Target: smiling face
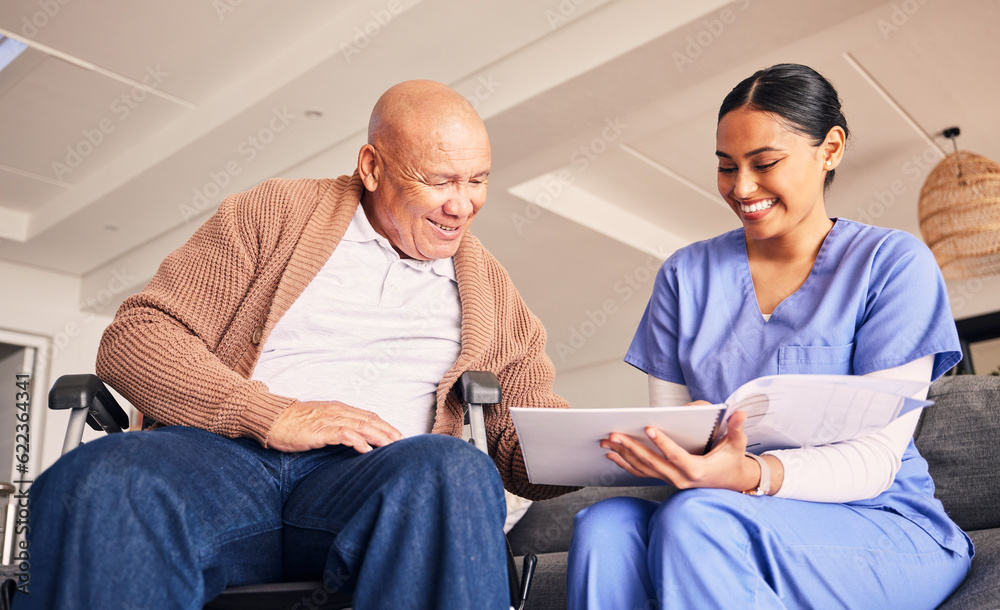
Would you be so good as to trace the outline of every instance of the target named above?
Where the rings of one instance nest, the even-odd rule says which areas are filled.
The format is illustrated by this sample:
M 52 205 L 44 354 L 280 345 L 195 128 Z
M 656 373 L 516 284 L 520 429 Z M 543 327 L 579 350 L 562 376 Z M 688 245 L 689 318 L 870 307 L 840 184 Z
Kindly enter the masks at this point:
M 453 124 L 438 140 L 437 145 L 407 152 L 402 150 L 375 151 L 384 169 L 376 189 L 371 194 L 374 217 L 370 219 L 376 231 L 386 237 L 402 256 L 422 260 L 446 258 L 454 255 L 462 237 L 485 202 L 490 164 L 490 148 L 484 132 L 480 133 Z M 402 159 L 392 158 L 397 152 Z
M 827 171 L 837 167 L 843 151 L 843 131 L 838 127 L 831 130 L 824 143 L 814 147 L 807 137 L 792 130 L 778 118 L 769 113 L 744 108 L 734 109 L 722 117 L 717 128 L 718 191 L 741 220 L 748 238 L 760 240 L 793 236 L 803 231 L 828 230 L 829 224 L 824 201 L 824 182 Z
M 435 83 L 418 82 L 399 85 L 390 90 L 377 106 L 369 143 L 362 147 L 359 156 L 359 171 L 366 189 L 361 202 L 374 229 L 390 241 L 401 257 L 428 260 L 452 257 L 473 219 L 485 203 L 491 162 L 490 143 L 484 126 L 467 101 L 452 90 Z

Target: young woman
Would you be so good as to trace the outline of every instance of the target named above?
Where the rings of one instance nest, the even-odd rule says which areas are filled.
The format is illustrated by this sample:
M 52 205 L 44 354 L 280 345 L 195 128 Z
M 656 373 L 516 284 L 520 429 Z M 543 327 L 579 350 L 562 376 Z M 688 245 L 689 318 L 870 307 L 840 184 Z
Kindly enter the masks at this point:
M 881 376 L 932 382 L 962 357 L 944 284 L 930 251 L 910 234 L 827 217 L 824 195 L 844 154 L 848 130 L 837 93 L 827 80 L 807 66 L 782 64 L 758 72 L 737 85 L 722 103 L 717 126 L 718 189 L 742 224 L 742 228 L 677 251 L 661 268 L 649 303 L 625 360 L 648 374 L 652 406 L 705 401 L 719 403 L 744 382 L 769 374 L 814 373 Z M 935 608 L 962 582 L 974 553 L 968 537 L 945 515 L 924 462 L 911 441 L 920 410 L 899 418 L 879 432 L 847 442 L 754 455 L 747 453 L 742 412 L 731 417 L 728 436 L 706 456 L 688 454 L 655 427 L 646 430 L 657 452 L 617 432 L 601 442 L 612 460 L 633 474 L 666 480 L 681 490 L 662 504 L 631 498 L 614 498 L 591 506 L 577 515 L 569 558 L 568 587 L 570 608 Z

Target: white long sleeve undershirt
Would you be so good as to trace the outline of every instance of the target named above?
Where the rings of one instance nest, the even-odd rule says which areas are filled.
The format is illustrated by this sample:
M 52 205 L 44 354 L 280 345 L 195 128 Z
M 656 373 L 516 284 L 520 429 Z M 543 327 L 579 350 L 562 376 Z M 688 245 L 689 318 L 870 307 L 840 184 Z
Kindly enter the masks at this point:
M 891 485 L 901 465 L 901 460 L 916 427 L 922 409 L 917 409 L 893 421 L 880 431 L 856 439 L 821 446 L 765 452 L 780 460 L 784 468 L 784 481 L 775 496 L 810 501 L 838 503 L 875 497 Z M 687 386 L 663 380 L 649 375 L 650 406 L 682 405 L 692 401 Z M 930 381 L 935 356 L 929 355 L 901 366 L 871 373 L 866 376 L 921 381 Z M 913 397 L 924 399 L 927 393 L 926 388 Z

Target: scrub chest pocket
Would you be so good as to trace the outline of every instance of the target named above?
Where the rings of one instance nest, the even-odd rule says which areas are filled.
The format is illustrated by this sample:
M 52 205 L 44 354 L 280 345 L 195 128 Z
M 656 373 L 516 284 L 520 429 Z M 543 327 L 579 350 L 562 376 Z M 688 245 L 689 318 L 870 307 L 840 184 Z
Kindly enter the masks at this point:
M 841 374 L 846 375 L 853 374 L 853 359 L 855 344 L 853 343 L 837 346 L 784 346 L 779 348 L 778 355 L 778 374 Z

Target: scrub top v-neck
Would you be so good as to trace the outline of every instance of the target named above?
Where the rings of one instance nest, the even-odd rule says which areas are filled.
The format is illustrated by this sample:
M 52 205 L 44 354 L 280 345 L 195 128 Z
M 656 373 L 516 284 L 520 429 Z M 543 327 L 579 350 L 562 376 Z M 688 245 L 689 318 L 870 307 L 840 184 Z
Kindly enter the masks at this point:
M 765 375 L 792 373 L 863 374 L 895 367 L 934 353 L 934 379 L 956 364 L 961 355 L 945 287 L 929 249 L 908 233 L 836 218 L 804 283 L 776 307 L 766 322 L 758 306 L 747 257 L 744 232 L 741 228 L 678 250 L 660 268 L 650 300 L 624 361 L 661 379 L 686 385 L 693 398 L 719 403 L 743 383 Z

